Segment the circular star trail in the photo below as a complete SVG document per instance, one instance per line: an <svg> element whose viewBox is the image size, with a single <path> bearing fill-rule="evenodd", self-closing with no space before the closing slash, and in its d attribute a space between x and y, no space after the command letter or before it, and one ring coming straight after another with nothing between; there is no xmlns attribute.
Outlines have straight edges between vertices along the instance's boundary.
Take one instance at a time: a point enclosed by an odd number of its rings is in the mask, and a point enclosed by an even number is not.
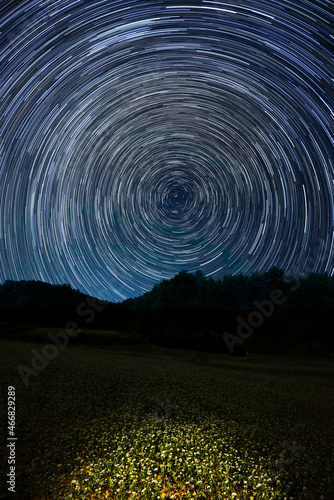
<svg viewBox="0 0 334 500"><path fill-rule="evenodd" d="M333 226L333 104L334 98L333 25L333 3L319 0L272 0L187 1L25 0L4 2L0 12L0 251L0 276L3 280L39 280L55 283L67 283L93 296L115 301L142 294L163 278L170 278L182 269L197 270L216 278L229 274L260 272L276 265L295 276L309 271L334 273Z"/></svg>

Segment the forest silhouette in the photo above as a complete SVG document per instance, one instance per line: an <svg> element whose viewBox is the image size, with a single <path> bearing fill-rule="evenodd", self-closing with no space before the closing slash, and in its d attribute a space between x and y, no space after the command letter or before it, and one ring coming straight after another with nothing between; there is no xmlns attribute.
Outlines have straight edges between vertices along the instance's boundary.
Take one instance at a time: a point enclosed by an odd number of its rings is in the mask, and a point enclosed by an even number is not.
<svg viewBox="0 0 334 500"><path fill-rule="evenodd" d="M267 272L255 272L250 275L226 275L220 280L207 277L199 270L193 273L183 270L170 279L165 279L155 285L152 290L136 298L128 299L118 304L91 298L68 285L54 285L38 281L5 281L0 287L1 338L26 333L17 339L43 341L43 336L27 334L38 326L49 328L63 328L67 321L74 321L83 332L72 342L97 344L128 343L150 343L168 347L188 348L211 352L227 352L243 356L247 352L264 352L332 356L334 349L334 335L332 325L334 310L334 278L324 274L312 273L299 278L287 277L282 269L271 267ZM88 335L92 329L117 332L117 335ZM235 337L243 332L242 340L235 341L232 350L228 348L227 338Z"/></svg>

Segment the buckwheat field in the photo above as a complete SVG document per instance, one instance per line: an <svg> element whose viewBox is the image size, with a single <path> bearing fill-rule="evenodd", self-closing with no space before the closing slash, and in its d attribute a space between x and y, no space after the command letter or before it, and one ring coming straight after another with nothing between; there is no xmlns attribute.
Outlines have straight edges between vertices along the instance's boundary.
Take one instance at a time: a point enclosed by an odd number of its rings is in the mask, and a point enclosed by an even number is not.
<svg viewBox="0 0 334 500"><path fill-rule="evenodd" d="M226 356L219 362L206 357L196 360L131 354L99 349L68 348L61 352L25 384L17 369L19 365L29 366L32 357L31 348L41 352L41 345L15 342L1 342L0 376L6 391L9 385L16 388L17 488L16 498L28 500L139 499L230 499L237 500L334 499L334 435L333 424L334 408L333 361L269 362L261 358L239 359ZM6 447L6 405L2 404L2 445ZM6 476L8 466L5 456L2 460L2 479ZM4 499L7 488L3 485Z"/></svg>

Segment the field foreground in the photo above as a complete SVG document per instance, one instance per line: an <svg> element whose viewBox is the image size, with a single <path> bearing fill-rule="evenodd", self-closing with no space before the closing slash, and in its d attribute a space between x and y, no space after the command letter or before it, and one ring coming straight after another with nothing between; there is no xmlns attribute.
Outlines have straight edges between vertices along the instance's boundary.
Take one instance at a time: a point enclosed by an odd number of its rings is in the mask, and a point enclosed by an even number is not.
<svg viewBox="0 0 334 500"><path fill-rule="evenodd" d="M35 352L41 353L43 346L37 344L1 341L0 346L0 378L3 382L1 413L2 430L1 445L6 450L7 429L7 386L14 386L16 394L16 494L7 495L6 476L8 472L7 455L1 459L1 498L14 498L19 500L66 499L218 499L334 499L334 367L332 361L283 360L264 357L237 359L223 357L218 361L215 356L171 357L119 352L114 349L84 349L68 347L38 368L25 385L17 366L30 367Z"/></svg>

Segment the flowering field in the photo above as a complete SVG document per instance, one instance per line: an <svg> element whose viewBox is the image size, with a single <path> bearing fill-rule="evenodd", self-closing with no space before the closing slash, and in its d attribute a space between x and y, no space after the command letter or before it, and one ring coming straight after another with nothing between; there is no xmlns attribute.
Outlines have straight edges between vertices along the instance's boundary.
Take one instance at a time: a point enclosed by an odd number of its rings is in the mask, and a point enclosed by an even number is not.
<svg viewBox="0 0 334 500"><path fill-rule="evenodd" d="M220 363L134 355L99 349L66 348L25 384L16 367L31 365L32 349L41 352L42 344L0 342L0 378L4 383L4 395L8 385L16 387L17 474L15 498L20 500L85 499L246 499L334 499L334 390L333 383L334 367L332 362L291 364L287 366L233 359ZM5 476L8 465L2 458L2 492L6 498ZM6 405L1 406L2 429L6 429ZM1 445L5 445L7 435L5 430L1 437Z"/></svg>

